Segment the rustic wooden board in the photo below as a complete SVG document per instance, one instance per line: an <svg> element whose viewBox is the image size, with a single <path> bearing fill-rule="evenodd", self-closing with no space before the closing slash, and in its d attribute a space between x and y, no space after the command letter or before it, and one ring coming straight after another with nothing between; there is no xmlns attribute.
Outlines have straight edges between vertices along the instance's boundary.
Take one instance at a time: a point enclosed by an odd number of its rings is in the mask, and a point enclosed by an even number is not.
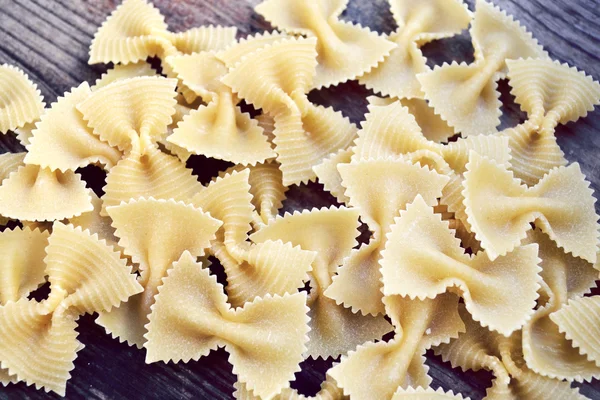
<svg viewBox="0 0 600 400"><path fill-rule="evenodd" d="M87 65L89 43L96 29L118 2L110 0L0 0L0 63L15 64L24 69L39 86L48 104L83 80L94 81L107 67ZM109 399L150 398L171 399L218 399L230 397L234 380L226 353L219 351L200 361L186 365L144 364L144 351L133 349L110 338L93 321L94 317L86 316L81 319L78 330L80 340L87 346L79 354L67 390L67 398ZM600 78L600 4L599 0L496 0L498 4L528 27L546 48L552 57L584 69L596 79ZM178 31L205 24L236 25L241 36L271 28L266 22L251 10L260 0L156 0L155 4L160 8L172 29ZM569 160L579 162L596 192L600 192L600 112L593 112L583 121L558 128L558 139ZM483 397L492 377L488 372L461 373L430 354L428 362L435 386L450 388L474 399ZM310 94L311 100L340 109L355 122L360 122L366 109L365 96L371 93L353 81L337 87ZM382 32L391 32L395 27L385 0L351 0L344 18ZM468 34L428 45L424 50L431 63L440 63L446 59L471 60L472 52ZM291 189L285 209L330 205L333 199L321 191L318 183ZM305 361L303 371L291 385L309 396L315 393L331 361ZM0 390L0 399L37 399L58 397L38 391L21 383ZM523 118L504 83L501 87L505 104L503 126L513 125ZM226 164L196 157L190 164L204 182ZM580 385L582 393L591 398L600 399L600 385L596 382ZM13 135L0 137L0 152L19 149ZM84 172L97 188L101 187L101 174L89 169ZM468 0L472 9L474 1Z"/></svg>

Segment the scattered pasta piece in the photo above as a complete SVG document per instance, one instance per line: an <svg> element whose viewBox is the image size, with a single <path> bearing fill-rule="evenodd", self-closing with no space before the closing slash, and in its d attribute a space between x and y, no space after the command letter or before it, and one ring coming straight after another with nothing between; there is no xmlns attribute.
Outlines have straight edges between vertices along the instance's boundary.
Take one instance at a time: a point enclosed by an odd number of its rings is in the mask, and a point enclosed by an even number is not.
<svg viewBox="0 0 600 400"><path fill-rule="evenodd" d="M360 346L354 351L350 351L347 356L343 356L340 363L328 372L343 390L345 394L356 400L383 399L391 399L399 387L419 386L428 387L431 382L425 362L424 352L431 347L448 341L464 331L464 325L457 311L458 297L446 292L434 299L416 300L394 296L384 298L387 313L390 317L396 329L394 338L388 342L370 342ZM370 378L377 375L377 379Z"/></svg>
<svg viewBox="0 0 600 400"><path fill-rule="evenodd" d="M469 397L463 398L462 394L454 394L452 390L445 392L441 387L436 390L429 388L423 389L425 388L419 387L416 388L410 387L404 390L401 386L396 392L392 398L392 400L440 400L447 399L466 400L470 400Z"/></svg>
<svg viewBox="0 0 600 400"><path fill-rule="evenodd" d="M148 57L157 56L164 57L181 53L190 54L194 52L207 51L218 49L235 39L236 28L210 26L194 28L184 32L176 33L169 32L163 17L159 10L144 0L124 0L122 4L109 16L96 33L90 48L90 64L111 62L127 64L145 60Z"/></svg>
<svg viewBox="0 0 600 400"><path fill-rule="evenodd" d="M592 376L598 377L597 368L600 368L600 355L598 339L598 333L600 317L600 296L579 297L569 300L568 304L558 311L549 317L557 324L560 332L564 334L567 339L571 341L581 354L596 365L596 370ZM588 376L585 380L591 380Z"/></svg>
<svg viewBox="0 0 600 400"><path fill-rule="evenodd" d="M255 120L251 119L249 114L243 113L237 105L239 100L221 80L228 72L226 65L211 52L205 52L187 55L168 57L166 61L184 84L208 104L192 111L181 121L167 140L172 143L186 149L192 153L225 160L244 165L255 164L276 156L262 129Z"/></svg>
<svg viewBox="0 0 600 400"><path fill-rule="evenodd" d="M546 174L555 167L565 166L567 162L556 140L554 132L558 124L565 124L586 116L600 101L600 84L584 73L559 62L543 59L529 59L525 60L506 60L509 80L516 103L520 104L522 110L527 112L529 118L525 123L501 132L509 137L512 157L512 169L517 177L530 186L534 185Z"/></svg>
<svg viewBox="0 0 600 400"><path fill-rule="evenodd" d="M526 242L537 243L540 249L543 282L541 293L545 303L535 311L531 319L523 328L523 340L522 344L524 357L528 367L539 374L553 378L573 380L591 379L591 377L600 375L600 367L595 364L582 355L574 348L572 343L559 331L559 327L552 319L556 312L564 308L570 299L576 299L588 292L595 286L595 280L599 278L600 274L591 264L584 260L565 253L546 235L536 229L528 232Z"/></svg>
<svg viewBox="0 0 600 400"><path fill-rule="evenodd" d="M21 69L3 63L0 67L0 92L3 94L0 97L0 134L5 134L10 130L15 130L18 128L22 128L27 124L38 120L45 106L43 99L37 87Z"/></svg>
<svg viewBox="0 0 600 400"><path fill-rule="evenodd" d="M107 170L116 164L122 156L121 152L102 141L88 128L76 106L90 96L92 92L88 84L84 82L78 87L66 93L44 113L32 132L32 136L27 147L28 152L25 158L25 163L38 165L43 168L48 168L53 171L58 169L63 172L96 163L102 163Z"/></svg>
<svg viewBox="0 0 600 400"><path fill-rule="evenodd" d="M387 236L386 249L382 252L381 267L384 296L398 295L421 299L433 298L453 287L457 287L463 297L466 308L471 314L473 318L484 326L508 336L514 331L521 328L534 312L539 284L541 280L537 245L533 244L517 248L512 252L491 262L484 251L472 257L466 254L445 221L419 196L402 211Z"/></svg>
<svg viewBox="0 0 600 400"><path fill-rule="evenodd" d="M426 64L426 60L419 47L433 40L454 36L468 27L472 16L466 5L460 0L429 0L416 2L409 0L389 0L392 14L398 26L397 30L388 36L389 40L397 44L391 51L388 57L378 66L363 76L359 77L359 82L383 95L398 98L422 98L421 85L415 75L429 70Z"/></svg>
<svg viewBox="0 0 600 400"><path fill-rule="evenodd" d="M577 162L567 167L554 168L535 186L530 188L523 186L519 180L514 178L512 172L472 151L465 175L463 196L469 223L491 260L513 250L531 227L530 223L534 222L564 250L592 263L596 263L598 243L600 232L593 194Z"/></svg>
<svg viewBox="0 0 600 400"><path fill-rule="evenodd" d="M305 293L280 296L266 296L245 304L243 308L233 310L228 304L223 288L209 272L195 261L195 257L186 252L169 272L156 297L146 335L147 362L166 361L184 361L197 360L220 347L225 347L230 355L229 360L238 379L257 395L264 399L272 399L283 389L288 387L303 358L309 329ZM267 334L270 340L263 340Z"/></svg>
<svg viewBox="0 0 600 400"><path fill-rule="evenodd" d="M312 168L330 154L349 145L356 135L356 127L340 113L328 108L312 104L306 95L311 86L317 61L316 38L283 40L262 48L247 56L223 78L223 82L232 88L238 96L271 115L275 122L274 140L283 177L283 183L287 186L312 180L316 177ZM247 78L254 75L254 79Z"/></svg>
<svg viewBox="0 0 600 400"><path fill-rule="evenodd" d="M422 73L417 76L422 86L426 98L436 111L447 123L464 136L495 133L500 122L501 109L500 94L497 90L497 80L506 76L506 60L522 58L547 58L547 54L532 36L515 20L497 7L483 0L477 0L474 18L470 32L475 52L475 62L468 65L464 63L439 66L432 71Z"/></svg>
<svg viewBox="0 0 600 400"><path fill-rule="evenodd" d="M369 314L376 315L384 312L381 288L381 277L379 261L386 242L386 234L401 210L420 193L430 206L434 206L449 178L426 168L401 159L387 159L369 160L340 165L338 168L342 177L342 184L347 188L346 195L350 198L349 205L359 210L362 219L368 226L373 235L369 243L353 250L349 257L345 259L337 274L325 292L326 296L331 298L356 312L360 311L364 315Z"/></svg>
<svg viewBox="0 0 600 400"><path fill-rule="evenodd" d="M196 257L203 256L221 223L200 209L172 200L142 199L107 208L108 213L116 230L115 235L120 239L119 244L139 267L140 275L138 280L144 291L119 307L100 314L96 321L114 337L141 348L145 341L143 336L146 332L145 326L160 285L167 272L185 251Z"/></svg>
<svg viewBox="0 0 600 400"><path fill-rule="evenodd" d="M51 291L47 299L40 302L23 298L16 302L11 302L0 308L0 357L3 367L18 379L64 396L66 383L70 376L76 354L82 347L76 338L77 318L83 314L108 311L142 290L127 266L118 253L87 231L56 222L47 243L45 262Z"/></svg>
<svg viewBox="0 0 600 400"><path fill-rule="evenodd" d="M257 243L278 239L317 253L311 273L310 292L307 303L309 308L310 325L308 348L306 356L317 358L337 357L342 354L369 340L379 340L383 335L391 330L389 323L382 317L365 316L355 314L324 295L324 291L330 286L336 269L349 254L356 243L355 239L358 235L358 212L354 209L332 207L328 209L319 209L307 210L279 217L250 236L252 240Z"/></svg>
<svg viewBox="0 0 600 400"><path fill-rule="evenodd" d="M343 21L339 18L347 4L347 0L325 0L317 1L289 0L266 0L255 7L255 11L276 27L291 34L301 34L317 38L318 64L314 81L314 88L320 88L339 84L362 75L370 70L384 60L395 46L392 42L374 32L353 23Z"/></svg>
<svg viewBox="0 0 600 400"><path fill-rule="evenodd" d="M462 333L448 344L442 344L434 349L436 354L441 355L444 361L449 361L454 368L459 367L464 371L485 369L491 371L495 378L491 386L487 390L486 400L510 398L529 400L536 400L542 398L556 398L572 400L583 400L587 398L580 394L578 388L571 388L570 383L538 375L529 369L526 365L522 355L520 331L508 338L482 327L479 323L473 321L468 313L464 308L459 306L460 317L466 326L466 332Z"/></svg>

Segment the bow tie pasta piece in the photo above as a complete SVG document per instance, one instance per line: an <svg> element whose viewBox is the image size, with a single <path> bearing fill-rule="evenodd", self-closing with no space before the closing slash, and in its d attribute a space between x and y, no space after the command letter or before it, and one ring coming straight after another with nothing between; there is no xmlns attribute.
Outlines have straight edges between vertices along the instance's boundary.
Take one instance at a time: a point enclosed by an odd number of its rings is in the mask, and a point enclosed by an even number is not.
<svg viewBox="0 0 600 400"><path fill-rule="evenodd" d="M373 235L369 243L354 250L339 269L337 274L325 292L326 296L331 298L356 312L360 311L364 315L376 315L383 312L379 259L386 242L385 236L400 210L404 209L407 203L412 202L417 194L421 194L429 205L434 206L449 178L435 172L402 159L365 160L339 166L343 185L347 188L346 194L350 199L349 204L360 212L361 218L368 226Z"/></svg>
<svg viewBox="0 0 600 400"><path fill-rule="evenodd" d="M169 268L178 260L184 251L189 251L194 257L203 256L221 223L202 210L186 204L169 200L143 199L143 198L106 209L116 229L116 236L120 238L119 244L138 266L141 273L139 280L144 292L133 297L126 303L108 312L101 313L96 321L115 337L132 345L137 345L140 349L144 342L145 327L158 289Z"/></svg>
<svg viewBox="0 0 600 400"><path fill-rule="evenodd" d="M292 37L288 34L276 31L268 32L259 32L254 35L250 35L245 38L241 38L237 41L231 44L224 49L216 53L217 57L229 68L233 68L246 56L268 45L271 45L283 39L288 39Z"/></svg>
<svg viewBox="0 0 600 400"><path fill-rule="evenodd" d="M501 109L500 94L497 90L497 80L506 76L506 60L522 58L548 58L547 54L532 36L515 20L497 7L483 0L477 0L475 14L471 29L471 34L475 55L475 62L470 65L453 63L437 67L432 71L421 73L417 77L421 84L426 98L436 111L447 123L464 136L495 133L500 122Z"/></svg>
<svg viewBox="0 0 600 400"><path fill-rule="evenodd" d="M512 169L517 177L530 186L535 184L547 173L554 168L566 165L567 162L562 151L556 141L555 130L558 125L576 121L585 116L600 102L600 84L584 73L556 61L535 59L507 60L509 83L516 101L528 115L528 121L514 128L507 129L501 133L509 137L511 150L513 156Z"/></svg>
<svg viewBox="0 0 600 400"><path fill-rule="evenodd" d="M524 358L529 368L539 374L553 378L573 380L587 380L600 375L600 367L588 359L573 347L573 343L559 331L559 327L552 319L560 310L564 308L569 300L574 300L586 293L595 285L595 281L599 276L599 271L595 269L593 265L584 260L566 253L538 229L528 232L526 242L537 243L540 249L543 283L541 292L545 303L535 311L532 317L524 326L522 343Z"/></svg>
<svg viewBox="0 0 600 400"><path fill-rule="evenodd" d="M471 152L463 187L464 203L470 226L491 260L513 250L526 235L533 222L565 251L592 263L596 263L598 243L600 232L595 207L595 197L577 163L553 169L535 186L530 188L522 185L520 181L514 178L512 173L495 162Z"/></svg>
<svg viewBox="0 0 600 400"><path fill-rule="evenodd" d="M299 369L309 332L306 302L306 295L302 293L280 296L265 296L234 310L228 304L224 289L213 276L188 253L184 253L168 274L160 288L147 325L148 331L146 335L147 362L165 361L186 362L208 355L211 351L224 346L230 355L229 360L238 379L262 399L273 399L281 390L289 387L289 383Z"/></svg>
<svg viewBox="0 0 600 400"><path fill-rule="evenodd" d="M595 363L596 367L593 377L598 378L600 374L598 370L600 366L599 336L598 335L600 323L600 296L596 296L575 298L570 300L567 305L549 317L557 324L560 332L564 334L566 338L572 342L582 356L583 355L591 362Z"/></svg>
<svg viewBox="0 0 600 400"><path fill-rule="evenodd" d="M520 332L515 332L509 339L482 326L477 322L472 320L469 313L463 307L459 307L459 313L466 326L466 332L459 334L458 338L438 346L434 350L437 355L441 355L443 360L450 363L455 368L460 367L463 371L484 369L492 372L495 377L491 386L487 390L486 400L501 399L511 399L534 400L552 398L575 400L583 400L588 398L579 393L579 388L571 388L569 383L539 375L528 368L522 356Z"/></svg>
<svg viewBox="0 0 600 400"><path fill-rule="evenodd" d="M296 292L299 288L303 287L315 256L314 252L306 251L275 239L262 243L252 244L247 241L253 218L254 209L249 179L252 174L250 169L234 170L215 180L193 198L193 203L224 223L217 233L212 245L212 253L221 261L227 276L227 292L231 306L238 307L266 294L279 295Z"/></svg>
<svg viewBox="0 0 600 400"><path fill-rule="evenodd" d="M22 299L17 302L10 302L0 309L0 359L4 368L18 379L64 396L66 385L76 354L83 346L77 341L76 320L81 314L108 311L142 290L126 263L113 249L86 231L56 222L48 242L45 261L51 289L49 297L42 301Z"/></svg>
<svg viewBox="0 0 600 400"><path fill-rule="evenodd" d="M104 73L102 75L91 88L92 92L106 86L114 82L130 78L142 76L156 76L157 72L151 67L151 65L144 61L140 61L136 63L124 64L118 64Z"/></svg>
<svg viewBox="0 0 600 400"><path fill-rule="evenodd" d="M221 80L228 72L227 66L212 53L204 52L188 55L170 57L166 60L182 82L192 91L206 102L206 106L202 105L196 110L191 111L178 125L171 136L167 137L168 141L193 153L245 165L257 163L276 156L261 127L247 113L243 113L237 105L239 100Z"/></svg>
<svg viewBox="0 0 600 400"><path fill-rule="evenodd" d="M320 391L314 397L307 397L298 393L298 391L294 389L283 389L280 394L274 397L273 400L348 400L348 396L344 396L343 392L329 375L327 375L326 380L322 382ZM237 400L261 400L261 398L254 395L253 392L248 390L245 384L238 381L234 385L235 390L232 396Z"/></svg>
<svg viewBox="0 0 600 400"><path fill-rule="evenodd" d="M284 186L282 182L282 174L279 168L279 164L272 160L264 163L260 163L254 166L245 167L241 166L236 166L232 167L219 175L224 176L235 171L241 172L245 169L249 170L248 182L250 186L250 192L252 195L252 203L255 209L253 213L253 224L256 230L275 219L283 205L288 187Z"/></svg>
<svg viewBox="0 0 600 400"><path fill-rule="evenodd" d="M15 130L18 128L22 128L27 124L38 120L43 111L45 105L43 99L37 87L22 70L11 65L3 64L0 67L0 101L0 134L5 134L10 130Z"/></svg>
<svg viewBox="0 0 600 400"><path fill-rule="evenodd" d="M155 145L148 145L142 154L134 149L115 166L108 173L104 190L102 215L106 215L106 208L118 205L122 202L127 202L131 199L154 197L156 199L173 199L177 201L189 202L192 197L202 189L202 185L196 179L191 170L186 168L184 164L176 157L164 153Z"/></svg>
<svg viewBox="0 0 600 400"><path fill-rule="evenodd" d="M391 400L442 400L446 399L465 400L470 400L469 396L464 399L461 393L454 394L452 390L445 392L440 386L436 391L431 388L427 388L417 387L418 388L409 387L406 389L400 387L395 393Z"/></svg>
<svg viewBox="0 0 600 400"><path fill-rule="evenodd" d="M29 221L53 221L78 216L93 209L91 191L86 186L80 175L70 171L62 172L58 170L54 171L31 164L21 166L2 181L0 188L0 215L8 218Z"/></svg>
<svg viewBox="0 0 600 400"><path fill-rule="evenodd" d="M210 26L193 28L187 31L179 33L171 33L158 9L144 0L126 0L118 6L97 31L90 47L90 64L111 62L127 64L136 62L157 55L161 57L181 53L189 53L219 49L235 39L236 28Z"/></svg>
<svg viewBox="0 0 600 400"><path fill-rule="evenodd" d="M175 113L176 80L155 76L149 77L137 77L116 81L94 92L76 106L83 115L84 119L93 130L95 134L110 145L124 151L139 149L149 142L154 142L163 136L172 120L171 116Z"/></svg>
<svg viewBox="0 0 600 400"><path fill-rule="evenodd" d="M108 170L116 164L122 155L119 151L103 141L88 128L76 106L90 96L92 92L88 84L84 82L79 86L66 93L63 97L59 97L42 116L32 133L25 162L29 164L34 164L44 168L48 168L52 171L57 170L64 172L96 163L102 163Z"/></svg>
<svg viewBox="0 0 600 400"><path fill-rule="evenodd" d="M382 399L391 399L399 387L417 386L428 387L432 379L427 375L428 368L424 363L424 352L432 346L448 341L464 331L464 326L457 311L458 299L454 294L446 293L433 299L415 300L394 296L385 298L386 310L396 328L394 338L388 342L370 342L362 345L341 358L341 362L328 372L343 390L345 394L356 400Z"/></svg>
<svg viewBox="0 0 600 400"><path fill-rule="evenodd" d="M316 38L300 38L280 41L256 51L246 57L221 80L240 97L272 116L275 122L274 141L278 155L277 160L281 165L284 185L306 183L316 177L312 168L330 154L350 145L356 134L356 127L340 113L332 109L314 105L308 99L306 94L309 90L314 76L316 63ZM254 75L254 79L247 78Z"/></svg>
<svg viewBox="0 0 600 400"><path fill-rule="evenodd" d="M318 64L314 81L314 88L321 88L339 84L356 78L369 71L383 61L385 57L389 55L395 44L366 28L339 19L347 4L347 0L323 0L315 1L293 0L266 0L255 7L255 11L261 15L275 27L291 34L301 34L317 37Z"/></svg>
<svg viewBox="0 0 600 400"><path fill-rule="evenodd" d="M387 236L387 242L380 261L384 296L398 295L421 299L432 298L456 286L461 293L466 307L473 317L483 325L508 337L515 330L520 329L533 313L541 280L537 244L532 244L518 248L506 256L490 261L485 253L481 252L472 257L466 254L450 229L447 221L442 221L440 214L434 214L433 208L427 205L420 195L402 211Z"/></svg>
<svg viewBox="0 0 600 400"><path fill-rule="evenodd" d="M308 350L306 355L315 359L319 357L325 358L338 356L369 340L379 340L383 335L391 330L389 323L382 317L365 316L354 314L348 309L341 307L323 293L329 286L336 269L349 254L356 243L355 239L358 235L358 212L354 209L332 207L328 209L314 209L310 211L296 212L277 218L250 236L255 243L261 243L271 240L281 240L317 253L311 273L311 291L308 299L310 326Z"/></svg>
<svg viewBox="0 0 600 400"><path fill-rule="evenodd" d="M397 31L388 36L389 40L397 44L383 62L369 72L359 78L359 82L385 96L400 98L422 98L421 85L415 75L429 70L426 64L426 60L419 47L433 40L454 36L467 28L471 20L472 16L466 5L460 0L429 0L416 2L409 0L388 0L394 19L399 27Z"/></svg>

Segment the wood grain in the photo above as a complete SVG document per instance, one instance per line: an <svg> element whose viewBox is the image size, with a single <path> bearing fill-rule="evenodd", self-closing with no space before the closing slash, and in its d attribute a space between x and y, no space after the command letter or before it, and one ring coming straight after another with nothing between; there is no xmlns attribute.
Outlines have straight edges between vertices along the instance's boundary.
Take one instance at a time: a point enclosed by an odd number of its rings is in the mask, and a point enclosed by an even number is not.
<svg viewBox="0 0 600 400"><path fill-rule="evenodd" d="M38 84L48 104L83 80L94 81L107 67L102 65L87 66L89 44L95 31L118 2L113 0L0 0L0 62L18 65ZM79 340L87 346L79 354L67 390L67 398L106 399L230 399L234 380L226 353L219 351L200 361L185 365L145 364L143 351L133 349L110 338L93 322L94 316L84 316L79 323ZM600 3L596 0L496 0L497 4L521 21L547 49L552 57L585 70L596 78L600 78ZM156 0L155 3L165 16L172 30L179 31L205 24L233 25L238 27L241 36L271 28L267 22L253 12L253 7L260 0ZM558 129L558 139L569 160L579 162L596 192L600 192L600 112L593 112L585 119ZM483 397L492 377L488 372L462 373L430 354L427 361L436 386L451 388L475 400ZM365 97L371 93L355 82L349 82L327 90L311 93L311 101L340 109L355 122L361 122L366 108ZM351 0L343 18L381 32L391 32L395 27L386 0ZM453 59L472 60L472 47L467 33L460 36L427 45L424 50L431 64ZM285 204L285 210L330 205L334 200L317 184L292 188ZM291 385L308 395L314 394L332 361L310 360L303 364L304 370ZM35 390L20 383L0 390L0 399L41 399L58 397ZM212 161L196 156L189 164L202 181L207 181L228 163ZM507 83L501 85L504 107L503 126L512 126L524 118L513 101ZM0 151L16 151L20 148L13 135L0 136ZM595 382L581 385L581 392L591 398L600 399L600 385ZM88 169L84 173L97 191L102 188L102 174ZM472 10L475 1L467 0Z"/></svg>

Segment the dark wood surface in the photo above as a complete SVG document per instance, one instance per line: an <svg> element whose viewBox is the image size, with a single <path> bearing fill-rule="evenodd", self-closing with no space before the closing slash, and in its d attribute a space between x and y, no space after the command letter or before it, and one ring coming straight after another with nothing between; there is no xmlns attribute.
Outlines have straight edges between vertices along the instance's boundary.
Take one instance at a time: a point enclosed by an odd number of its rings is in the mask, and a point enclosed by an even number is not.
<svg viewBox="0 0 600 400"><path fill-rule="evenodd" d="M97 28L119 2L111 0L0 0L0 62L18 65L37 83L48 104L83 80L94 81L107 67L102 65L91 66L87 65L89 44ZM198 362L177 365L160 363L149 365L144 364L144 352L119 343L108 336L93 322L94 316L84 316L79 323L79 340L87 346L79 353L67 389L67 398L110 399L223 399L231 397L234 379L225 352L218 351ZM596 79L600 79L600 0L495 0L498 4L528 27L554 58L585 70ZM271 28L269 24L253 12L253 7L260 0L155 0L155 4L162 12L172 30L179 31L205 24L235 25L241 36ZM600 112L595 111L583 120L557 129L558 140L570 161L578 161L596 193L600 191ZM434 387L450 388L474 399L481 399L490 383L491 376L488 372L464 373L453 369L436 357L429 355L428 359ZM371 93L353 81L336 87L311 94L311 100L340 109L356 123L360 122L366 109L365 97ZM343 18L381 32L391 32L395 27L386 0L351 0ZM427 45L424 50L431 64L453 59L470 61L473 55L468 34L458 37ZM331 204L333 200L316 183L291 189L285 205L286 210ZM306 395L314 395L332 361L308 360L292 385ZM37 399L58 397L20 384L0 389L0 399ZM504 105L503 127L517 124L524 117L512 101L507 84L501 85ZM204 181L228 164L196 157L189 164ZM0 152L20 149L13 135L0 136ZM583 394L600 400L600 384L595 381L590 384L579 385ZM87 169L84 176L101 188L102 175Z"/></svg>

